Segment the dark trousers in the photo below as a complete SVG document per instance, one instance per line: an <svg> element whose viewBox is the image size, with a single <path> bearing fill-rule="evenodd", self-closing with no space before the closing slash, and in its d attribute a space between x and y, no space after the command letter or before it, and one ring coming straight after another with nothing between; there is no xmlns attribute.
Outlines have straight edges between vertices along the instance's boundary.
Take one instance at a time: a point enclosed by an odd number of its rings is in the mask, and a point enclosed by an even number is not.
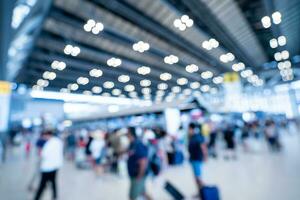
<svg viewBox="0 0 300 200"><path fill-rule="evenodd" d="M50 182L52 186L53 198L54 199L58 198L57 197L56 186L56 169L55 171L49 172L42 172L41 177L42 175L39 187L35 197L35 200L39 200L42 194L44 189L45 189L47 183Z"/></svg>

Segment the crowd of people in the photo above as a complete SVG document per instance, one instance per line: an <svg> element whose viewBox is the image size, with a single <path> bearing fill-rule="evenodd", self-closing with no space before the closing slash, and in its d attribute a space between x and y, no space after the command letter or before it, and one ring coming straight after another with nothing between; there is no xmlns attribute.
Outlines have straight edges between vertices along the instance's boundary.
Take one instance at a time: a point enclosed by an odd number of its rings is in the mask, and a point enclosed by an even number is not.
<svg viewBox="0 0 300 200"><path fill-rule="evenodd" d="M134 200L141 196L147 199L152 199L147 193L145 187L146 178L149 176L157 176L171 165L179 165L188 160L194 175L195 183L200 191L205 184L202 178L203 172L202 168L203 164L209 157L214 158L220 157L221 151L226 160L233 160L238 159L236 148L240 145L245 152L250 152L256 149L255 143L265 138L271 152L277 152L282 149L282 145L280 141L280 129L286 125L277 123L273 119L268 119L263 123L256 121L241 124L235 123L215 123L211 121L207 121L204 123L193 122L179 127L178 132L174 134L167 133L164 129L156 127L152 128L132 127L127 127L114 130L110 132L99 129L89 130L84 128L76 129L68 129L61 133L50 130L43 130L39 138L36 142L37 153L39 158L38 169L40 176L35 174L33 178L40 177L40 184L36 191L34 199L39 200L48 182L51 183L53 194L53 199L57 199L56 178L57 172L62 165L64 158L74 163L78 169L94 169L96 177L100 177L105 173L115 173L121 176L129 175L130 181L129 199ZM25 139L26 143L25 147L26 157L30 156L31 145L26 135ZM225 152L218 149L219 144L225 144ZM29 185L29 189L32 190L32 180Z"/></svg>

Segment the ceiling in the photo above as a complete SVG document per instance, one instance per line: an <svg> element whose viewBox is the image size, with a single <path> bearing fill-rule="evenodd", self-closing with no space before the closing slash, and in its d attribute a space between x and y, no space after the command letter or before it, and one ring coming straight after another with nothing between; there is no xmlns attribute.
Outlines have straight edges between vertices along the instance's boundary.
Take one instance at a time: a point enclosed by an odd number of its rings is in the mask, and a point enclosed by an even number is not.
<svg viewBox="0 0 300 200"><path fill-rule="evenodd" d="M274 60L274 53L287 50L290 58L284 59L292 62L293 79L299 79L298 70L300 49L300 25L300 0L188 0L139 0L54 0L48 9L42 10L43 21L35 25L39 32L33 36L31 49L25 49L28 53L14 79L19 83L24 83L37 89L42 88L36 85L38 80L43 78L44 71L55 72L55 80L48 80L47 87L41 87L45 90L68 90L72 92L89 94L94 86L101 87L103 95L121 96L128 97L132 88L125 87L129 84L134 85L137 96L160 101L169 96L174 97L175 87L179 88L186 94L190 94L192 88L197 91L200 83L203 92L209 91L208 87L213 88L221 88L222 74L234 71L232 66L242 62L242 69L234 69L239 73L249 68L257 77L254 81L247 77L242 79L242 84L258 86L281 83L282 78L277 67L278 62ZM261 22L262 16L271 16L274 11L280 11L282 18L281 24L273 24L268 28L264 28ZM180 19L182 15L187 15L194 21L193 26L188 27L183 32L174 26L174 20ZM97 34L85 31L84 26L89 19L102 23L105 28ZM286 37L286 45L275 48L270 48L269 41L273 38L277 38L282 35ZM76 56L66 55L64 49L67 44L79 47L81 52ZM143 53L133 50L133 45L140 41L148 43L151 47ZM215 48L208 50L203 47L203 42L213 38L220 44ZM66 68L61 71L50 67L54 60L66 63ZM113 57L121 59L121 65L116 67L108 66L107 60ZM173 64L164 63L164 58L170 55L178 56L178 62ZM225 63L220 60L220 56L229 53L234 54L234 59ZM137 69L144 65L150 68L151 72L145 75L139 74ZM91 77L89 73L91 69L99 69L103 72L101 77ZM199 67L192 72L188 72L185 67L192 64ZM129 76L130 80L126 83L118 80L121 75ZM88 84L78 84L79 77L88 78ZM168 88L163 88L165 92L156 93L159 87L163 87L161 83L167 84ZM114 87L105 87L105 82L114 82ZM79 85L78 89L69 85L74 83ZM30 23L29 18L22 23ZM164 72L170 74L164 74L165 80L161 77ZM152 96L148 95L150 89Z"/></svg>

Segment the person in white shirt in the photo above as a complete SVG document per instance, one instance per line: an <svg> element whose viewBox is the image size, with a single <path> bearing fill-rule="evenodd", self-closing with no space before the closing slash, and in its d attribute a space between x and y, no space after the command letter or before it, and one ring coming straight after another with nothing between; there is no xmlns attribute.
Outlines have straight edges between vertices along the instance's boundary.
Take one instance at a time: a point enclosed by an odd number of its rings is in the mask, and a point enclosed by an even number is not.
<svg viewBox="0 0 300 200"><path fill-rule="evenodd" d="M45 188L47 183L50 182L52 186L53 198L54 199L58 198L57 197L56 182L56 176L58 169L62 166L63 162L63 144L61 140L57 137L54 136L52 131L46 131L43 135L46 140L46 142L43 147L41 151L41 162L40 166L41 176L41 181L35 197L35 200L41 199L40 198Z"/></svg>
<svg viewBox="0 0 300 200"><path fill-rule="evenodd" d="M95 131L93 135L93 139L90 146L90 150L92 155L92 157L94 161L94 168L97 176L99 176L101 174L102 170L101 163L102 165L103 156L103 152L105 147L104 134L102 131Z"/></svg>

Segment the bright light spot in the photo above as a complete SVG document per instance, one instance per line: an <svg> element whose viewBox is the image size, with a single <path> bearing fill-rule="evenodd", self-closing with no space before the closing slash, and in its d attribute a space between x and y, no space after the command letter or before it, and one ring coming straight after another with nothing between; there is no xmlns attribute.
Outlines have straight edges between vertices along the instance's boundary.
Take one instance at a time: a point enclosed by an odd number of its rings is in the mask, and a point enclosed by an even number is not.
<svg viewBox="0 0 300 200"><path fill-rule="evenodd" d="M114 83L111 81L107 81L103 83L103 87L107 89L110 89L114 87Z"/></svg>
<svg viewBox="0 0 300 200"><path fill-rule="evenodd" d="M138 74L145 75L149 74L151 71L150 67L144 66L142 66L137 69Z"/></svg>
<svg viewBox="0 0 300 200"><path fill-rule="evenodd" d="M140 85L143 87L149 87L151 85L151 81L146 79L140 81Z"/></svg>
<svg viewBox="0 0 300 200"><path fill-rule="evenodd" d="M166 73L162 73L160 76L160 79L164 81L167 81L171 79L172 77L173 76L169 73L165 72Z"/></svg>
<svg viewBox="0 0 300 200"><path fill-rule="evenodd" d="M164 57L164 61L166 64L170 64L171 65L177 63L179 61L178 57L173 55L169 55L169 56Z"/></svg>
<svg viewBox="0 0 300 200"><path fill-rule="evenodd" d="M223 81L223 77L222 76L218 76L213 78L213 83L217 84L221 84Z"/></svg>
<svg viewBox="0 0 300 200"><path fill-rule="evenodd" d="M94 69L90 70L89 74L90 76L98 78L99 77L103 75L103 74L102 70L98 69Z"/></svg>
<svg viewBox="0 0 300 200"><path fill-rule="evenodd" d="M271 25L271 20L269 16L264 16L261 20L261 22L264 28L269 28Z"/></svg>
<svg viewBox="0 0 300 200"><path fill-rule="evenodd" d="M162 83L158 84L157 88L160 90L166 90L168 87L169 86L165 83Z"/></svg>
<svg viewBox="0 0 300 200"><path fill-rule="evenodd" d="M135 86L130 84L128 86L127 84L124 88L125 91L130 92L134 91L135 90Z"/></svg>
<svg viewBox="0 0 300 200"><path fill-rule="evenodd" d="M192 82L190 85L191 88L194 89L198 89L200 87L200 83L198 82Z"/></svg>
<svg viewBox="0 0 300 200"><path fill-rule="evenodd" d="M187 72L192 73L196 72L200 69L199 68L198 66L194 64L189 64L191 65L187 65L185 69L186 69Z"/></svg>
<svg viewBox="0 0 300 200"><path fill-rule="evenodd" d="M113 57L107 60L107 65L113 67L117 67L121 65L122 63L121 59Z"/></svg>
<svg viewBox="0 0 300 200"><path fill-rule="evenodd" d="M96 94L98 94L102 92L102 88L98 86L94 86L92 89L92 92Z"/></svg>
<svg viewBox="0 0 300 200"><path fill-rule="evenodd" d="M130 82L130 77L127 75L121 75L118 77L118 81L124 83L128 82L129 80Z"/></svg>
<svg viewBox="0 0 300 200"><path fill-rule="evenodd" d="M181 78L177 79L177 84L180 85L185 85L189 82L188 81L187 79L183 77L184 78Z"/></svg>
<svg viewBox="0 0 300 200"><path fill-rule="evenodd" d="M201 77L204 79L209 79L213 77L213 73L210 71L206 71L201 73Z"/></svg>

